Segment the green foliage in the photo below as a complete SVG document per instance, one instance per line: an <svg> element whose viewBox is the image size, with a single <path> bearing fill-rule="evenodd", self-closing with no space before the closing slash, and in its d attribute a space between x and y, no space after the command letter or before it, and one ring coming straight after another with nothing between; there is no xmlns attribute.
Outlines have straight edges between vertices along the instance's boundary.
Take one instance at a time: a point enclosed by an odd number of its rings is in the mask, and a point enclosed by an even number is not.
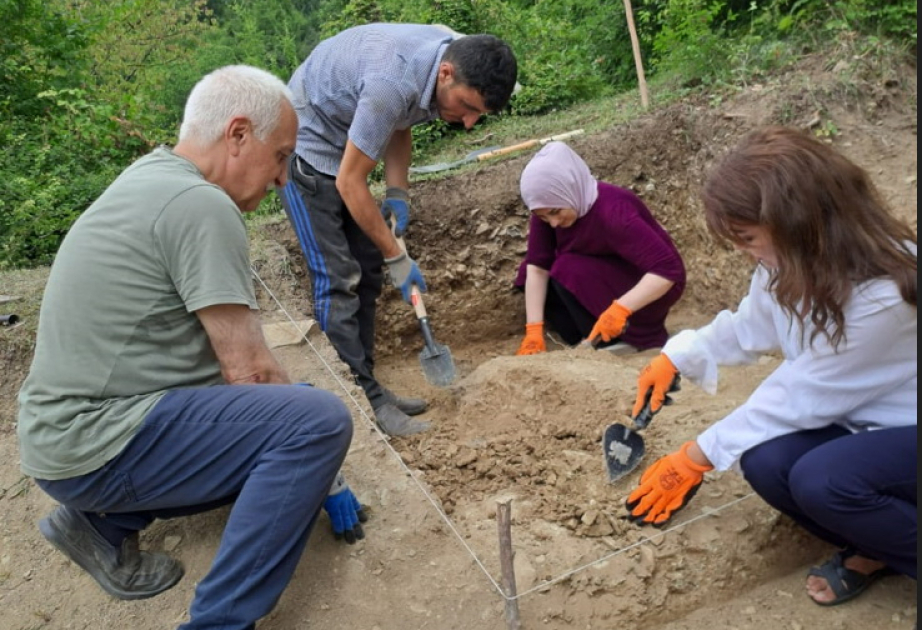
<svg viewBox="0 0 922 630"><path fill-rule="evenodd" d="M656 71L682 74L687 82L706 81L726 71L729 60L726 53L727 43L725 25L736 17L732 14L722 23L719 18L723 12L724 4L721 0L662 0L652 13L648 8L638 14L644 24L657 27L653 42L654 55L651 63Z"/></svg>
<svg viewBox="0 0 922 630"><path fill-rule="evenodd" d="M904 40L915 45L917 38L917 3L904 0L881 2L877 0L797 0L791 4L790 17L806 26L820 25L823 35L853 32Z"/></svg>
<svg viewBox="0 0 922 630"><path fill-rule="evenodd" d="M352 25L378 21L443 24L465 34L489 32L509 41L519 60L521 90L504 115L520 120L573 106L637 84L623 2L590 0L106 0L0 0L0 144L0 268L49 262L70 225L125 166L157 144L174 140L187 94L199 77L220 66L235 63L258 65L286 80L319 40ZM902 0L632 0L633 10L648 79L675 78L682 86L738 84L786 63L797 50L836 46L843 59L871 59L897 47L914 52L917 35L917 4ZM415 159L453 139L460 131L440 120L413 129ZM278 200L271 194L258 213L279 213ZM488 115L477 126L489 129L498 118ZM818 131L833 136L837 130L827 125Z"/></svg>
<svg viewBox="0 0 922 630"><path fill-rule="evenodd" d="M42 92L36 97L46 106L42 127L36 128L23 118L15 119L9 127L4 126L0 141L7 149L0 160L0 267L19 266L49 263L61 240L72 222L131 160L147 151L151 145L141 132L119 117L113 106L89 98L83 89L69 88Z"/></svg>
<svg viewBox="0 0 922 630"><path fill-rule="evenodd" d="M0 115L4 121L16 116L31 116L39 114L42 106L37 99L37 94L44 90L78 85L79 77L86 67L80 58L87 45L87 34L74 22L53 7L40 0L0 0L0 86Z"/></svg>

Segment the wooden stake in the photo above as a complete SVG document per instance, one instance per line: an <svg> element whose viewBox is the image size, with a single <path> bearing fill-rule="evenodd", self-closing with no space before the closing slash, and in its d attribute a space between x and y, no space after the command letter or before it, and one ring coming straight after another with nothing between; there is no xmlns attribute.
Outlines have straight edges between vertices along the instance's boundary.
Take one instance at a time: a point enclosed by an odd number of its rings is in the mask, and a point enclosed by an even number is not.
<svg viewBox="0 0 922 630"><path fill-rule="evenodd" d="M633 53L641 98L642 106L646 109L649 105L649 101L643 66L637 33L635 27L633 16L632 8L630 0L623 0L632 44Z"/></svg>
<svg viewBox="0 0 922 630"><path fill-rule="evenodd" d="M505 605L505 617L509 630L521 630L521 625L518 604L516 597L517 593L514 568L514 553L511 540L511 499L505 503L497 502L497 520L501 569L502 573L502 586L506 596Z"/></svg>

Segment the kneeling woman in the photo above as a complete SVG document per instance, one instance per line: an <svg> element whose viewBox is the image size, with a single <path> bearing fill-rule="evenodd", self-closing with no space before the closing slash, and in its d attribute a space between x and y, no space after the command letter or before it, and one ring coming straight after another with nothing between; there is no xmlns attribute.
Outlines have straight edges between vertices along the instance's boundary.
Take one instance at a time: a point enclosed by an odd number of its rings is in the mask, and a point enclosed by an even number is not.
<svg viewBox="0 0 922 630"><path fill-rule="evenodd" d="M834 605L855 597L877 578L893 571L917 578L917 237L908 224L891 214L866 172L824 143L798 130L774 127L749 134L709 175L702 194L708 227L758 262L748 293L735 312L724 311L702 329L679 332L640 375L634 413L640 412L649 393L651 411L656 412L678 373L712 393L717 392L718 366L753 363L763 354L779 352L784 360L741 406L651 466L627 501L634 519L661 526L694 495L706 471L739 468L758 495L819 538L840 548L830 560L808 572L806 592L819 605Z"/></svg>
<svg viewBox="0 0 922 630"><path fill-rule="evenodd" d="M636 350L662 346L667 341L666 316L685 288L685 268L680 255L668 234L634 192L594 179L584 161L563 142L553 142L545 146L524 169L520 179L521 197L532 214L529 228L527 253L516 280L516 286L525 288L526 333L517 355L528 355L545 351L544 324L545 320L568 344L575 345L585 338L594 344Z"/></svg>

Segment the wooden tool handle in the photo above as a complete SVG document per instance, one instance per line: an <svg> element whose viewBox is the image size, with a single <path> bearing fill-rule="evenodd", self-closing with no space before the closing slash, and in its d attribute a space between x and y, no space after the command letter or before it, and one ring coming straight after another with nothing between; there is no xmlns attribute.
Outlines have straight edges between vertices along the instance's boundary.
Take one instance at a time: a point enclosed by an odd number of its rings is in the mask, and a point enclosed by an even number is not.
<svg viewBox="0 0 922 630"><path fill-rule="evenodd" d="M539 140L535 140L531 140L494 150L477 156L477 160L480 161L488 159L513 152L530 148L539 144Z"/></svg>
<svg viewBox="0 0 922 630"><path fill-rule="evenodd" d="M427 317L427 312L423 301L422 294L417 285L413 284L411 288L411 302L414 308L417 318L421 320Z"/></svg>
<svg viewBox="0 0 922 630"><path fill-rule="evenodd" d="M414 308L417 318L421 320L427 317L427 312L423 301L422 294L417 285L413 284L411 288L411 303ZM405 242L402 237L397 237L396 234L394 236L399 247L405 255L407 252ZM393 233L395 226L392 221L390 225Z"/></svg>
<svg viewBox="0 0 922 630"><path fill-rule="evenodd" d="M577 129L572 131L559 134L542 139L540 142L542 145L552 141L559 141L567 139L584 133L584 129Z"/></svg>
<svg viewBox="0 0 922 630"><path fill-rule="evenodd" d="M583 133L583 128L539 139L533 139L484 153L477 156L477 160L480 161L522 150L545 144L552 141L561 141Z"/></svg>

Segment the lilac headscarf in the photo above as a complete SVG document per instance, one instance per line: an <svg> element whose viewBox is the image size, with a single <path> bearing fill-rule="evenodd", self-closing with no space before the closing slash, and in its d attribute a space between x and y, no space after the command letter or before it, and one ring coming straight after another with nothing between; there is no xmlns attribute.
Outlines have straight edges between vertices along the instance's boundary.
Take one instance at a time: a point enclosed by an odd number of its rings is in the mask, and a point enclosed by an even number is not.
<svg viewBox="0 0 922 630"><path fill-rule="evenodd" d="M548 144L539 151L526 166L522 173L520 180L521 196L529 211L544 208L574 208L580 218L586 215L598 197L597 181L591 174L587 165L569 146L562 142L555 141Z"/></svg>

